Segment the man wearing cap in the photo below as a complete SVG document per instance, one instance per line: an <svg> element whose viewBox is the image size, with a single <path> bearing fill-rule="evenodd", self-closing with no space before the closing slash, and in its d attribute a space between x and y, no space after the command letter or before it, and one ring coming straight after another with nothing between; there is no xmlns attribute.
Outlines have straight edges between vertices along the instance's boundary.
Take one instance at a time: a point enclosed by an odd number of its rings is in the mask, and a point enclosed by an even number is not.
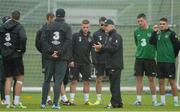
<svg viewBox="0 0 180 112"><path fill-rule="evenodd" d="M92 52L93 56L92 54L92 59L94 66L95 64L96 76L96 89L97 99L95 103L93 104L95 105L99 105L101 103L101 99L102 83L103 77L105 73L105 65L106 53L105 51L102 51L98 52ZM94 44L95 43L100 42L102 44L106 43L105 42L105 36L106 38L105 32L104 21L107 19L104 17L100 17L99 19L99 23L100 29L96 31L93 35Z"/></svg>
<svg viewBox="0 0 180 112"><path fill-rule="evenodd" d="M60 9L62 8L56 10L56 17L54 21L52 23L47 25L46 30L45 28L42 32L41 38L42 44L42 56L44 57L45 61L45 76L43 85L42 90L42 97L41 108L43 108L43 110L46 106L46 102L48 93L48 89L52 75L54 78L54 97L52 109L60 109L60 107L58 103L60 92L60 87L64 78L67 67L67 61L69 60L71 49L70 51L69 46L71 46L71 42L72 34L71 28L65 21L64 16L65 18L65 13L64 9Z"/></svg>
<svg viewBox="0 0 180 112"><path fill-rule="evenodd" d="M99 42L98 42L92 46L94 47L96 52L106 51L107 55L106 56L106 73L109 77L110 83L110 89L112 97L111 96L110 104L106 107L109 108L122 108L123 106L122 100L121 98L120 85L121 71L123 68L123 44L122 37L118 34L114 28L114 23L111 19L107 19L106 21L105 19L105 25L104 23L106 34L106 40L104 44L102 44Z"/></svg>

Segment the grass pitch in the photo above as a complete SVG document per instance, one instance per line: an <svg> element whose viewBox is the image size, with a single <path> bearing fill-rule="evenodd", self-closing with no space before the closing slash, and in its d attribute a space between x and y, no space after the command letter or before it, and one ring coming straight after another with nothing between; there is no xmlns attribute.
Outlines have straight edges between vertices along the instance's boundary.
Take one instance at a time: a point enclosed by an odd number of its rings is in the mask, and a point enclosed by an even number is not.
<svg viewBox="0 0 180 112"><path fill-rule="evenodd" d="M133 103L136 97L135 92L122 92L122 95L124 106L123 108L115 109L106 109L105 107L109 102L110 97L110 93L108 92L103 92L102 97L102 104L97 106L90 106L84 105L84 97L82 92L78 92L76 95L75 101L77 102L77 106L67 106L61 105L61 109L59 110L57 110L51 109L51 106L47 106L47 108L42 110L41 108L40 110L41 94L42 93L23 93L21 97L23 104L27 106L27 109L6 109L5 106L1 105L0 106L0 111L57 111L80 112L80 111L83 112L87 111L92 112L97 112L102 111L100 112L113 111L159 111L175 111L179 112L180 111L180 107L174 107L173 104L173 97L171 96L166 96L166 106L156 107L152 106L151 99L151 94L150 96L149 92L144 92L142 98L142 106L134 106ZM90 100L91 102L95 102L96 98L96 96L95 92L91 92L90 95ZM67 93L67 96L69 96L69 93ZM158 100L160 99L158 96Z"/></svg>

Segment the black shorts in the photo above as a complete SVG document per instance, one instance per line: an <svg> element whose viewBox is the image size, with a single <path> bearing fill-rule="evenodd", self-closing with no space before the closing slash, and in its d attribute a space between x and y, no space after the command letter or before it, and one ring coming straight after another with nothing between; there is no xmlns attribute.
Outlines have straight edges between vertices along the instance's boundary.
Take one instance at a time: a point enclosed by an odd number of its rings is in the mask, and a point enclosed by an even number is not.
<svg viewBox="0 0 180 112"><path fill-rule="evenodd" d="M162 79L166 78L171 79L175 79L175 64L173 63L162 62L158 62L157 67L158 65L158 73L157 78Z"/></svg>
<svg viewBox="0 0 180 112"><path fill-rule="evenodd" d="M145 74L147 76L155 77L157 74L157 66L155 60L143 59L136 59L135 64L135 68L134 66L135 70L134 68L135 72L135 74L133 75L138 76L143 76Z"/></svg>
<svg viewBox="0 0 180 112"><path fill-rule="evenodd" d="M80 74L82 75L82 79L83 81L87 81L91 80L91 66L89 65L83 65L75 64L75 67L70 69L71 74L72 76L71 80L78 80L79 82Z"/></svg>
<svg viewBox="0 0 180 112"><path fill-rule="evenodd" d="M12 77L22 75L24 75L24 68L23 61L22 57L18 57L18 58L7 59L3 59L4 68L5 76L6 77Z"/></svg>
<svg viewBox="0 0 180 112"><path fill-rule="evenodd" d="M106 72L105 64L97 64L99 65L95 65L95 72L96 76L104 76L104 75Z"/></svg>

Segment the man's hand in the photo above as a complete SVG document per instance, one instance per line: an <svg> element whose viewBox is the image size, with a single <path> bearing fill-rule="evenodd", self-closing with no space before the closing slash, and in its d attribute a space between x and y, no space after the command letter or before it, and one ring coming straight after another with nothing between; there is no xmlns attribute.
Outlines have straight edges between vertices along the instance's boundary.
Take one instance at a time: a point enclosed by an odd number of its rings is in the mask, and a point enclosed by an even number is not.
<svg viewBox="0 0 180 112"><path fill-rule="evenodd" d="M68 67L74 68L72 67L76 66L74 65L74 61L73 61L69 63Z"/></svg>
<svg viewBox="0 0 180 112"><path fill-rule="evenodd" d="M95 52L99 52L101 50L102 46L103 45L99 42L96 43L98 44L93 44L93 46L91 47L95 48Z"/></svg>
<svg viewBox="0 0 180 112"><path fill-rule="evenodd" d="M157 32L158 30L158 25L154 25L153 28L154 32Z"/></svg>
<svg viewBox="0 0 180 112"><path fill-rule="evenodd" d="M54 53L52 55L53 58L59 58L59 54L58 51L54 51Z"/></svg>

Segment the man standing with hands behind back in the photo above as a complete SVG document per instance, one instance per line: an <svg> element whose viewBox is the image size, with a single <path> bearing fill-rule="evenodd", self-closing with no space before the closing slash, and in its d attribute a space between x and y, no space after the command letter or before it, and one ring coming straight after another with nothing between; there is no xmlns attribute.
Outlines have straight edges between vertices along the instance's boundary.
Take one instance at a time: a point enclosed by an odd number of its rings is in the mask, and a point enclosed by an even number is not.
<svg viewBox="0 0 180 112"><path fill-rule="evenodd" d="M55 21L50 24L48 24L46 29L44 30L43 30L41 38L42 44L42 54L45 60L45 76L42 91L42 97L41 108L45 108L46 106L46 102L48 93L48 89L52 75L54 78L54 97L52 109L60 109L60 107L58 103L60 92L60 87L64 78L67 67L67 61L68 61L70 56L69 53L72 50L68 49L71 44L72 33L71 28L65 21L64 16L65 18L65 13L64 9L60 9L62 8L56 10L56 17Z"/></svg>

